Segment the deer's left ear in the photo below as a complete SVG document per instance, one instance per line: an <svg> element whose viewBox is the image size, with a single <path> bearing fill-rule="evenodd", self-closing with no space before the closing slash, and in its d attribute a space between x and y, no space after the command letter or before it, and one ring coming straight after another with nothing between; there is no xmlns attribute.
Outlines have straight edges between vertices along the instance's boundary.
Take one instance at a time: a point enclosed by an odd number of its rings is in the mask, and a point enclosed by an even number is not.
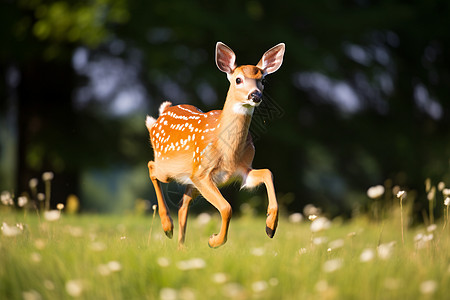
<svg viewBox="0 0 450 300"><path fill-rule="evenodd" d="M264 74L265 75L273 73L279 69L282 64L285 51L285 45L284 43L280 43L267 51L263 56L257 65L257 67L263 70Z"/></svg>

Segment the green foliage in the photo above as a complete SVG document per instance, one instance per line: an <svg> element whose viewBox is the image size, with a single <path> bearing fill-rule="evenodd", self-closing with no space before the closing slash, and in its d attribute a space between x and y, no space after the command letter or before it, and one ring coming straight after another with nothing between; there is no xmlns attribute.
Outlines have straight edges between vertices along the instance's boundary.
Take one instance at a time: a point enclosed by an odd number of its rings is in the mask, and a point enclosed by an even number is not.
<svg viewBox="0 0 450 300"><path fill-rule="evenodd" d="M0 235L0 297L6 299L22 299L29 295L36 295L46 299L171 299L229 299L423 299L443 299L450 293L448 282L450 276L449 263L450 243L448 229L439 224L436 228L413 228L405 232L405 245L401 244L398 210L382 223L369 222L363 216L345 224L336 218L330 228L312 233L309 220L292 224L285 218L281 218L279 230L272 241L264 235L264 219L250 217L234 218L231 224L228 242L219 249L210 249L207 245L208 237L219 223L217 216L207 223L192 216L187 234L186 249L177 250L176 241L167 239L161 231L158 216L153 224L151 217L86 215L76 216L63 215L58 221L50 222L31 213L24 215L1 210L0 220L11 226L19 222L25 229L15 236Z"/></svg>

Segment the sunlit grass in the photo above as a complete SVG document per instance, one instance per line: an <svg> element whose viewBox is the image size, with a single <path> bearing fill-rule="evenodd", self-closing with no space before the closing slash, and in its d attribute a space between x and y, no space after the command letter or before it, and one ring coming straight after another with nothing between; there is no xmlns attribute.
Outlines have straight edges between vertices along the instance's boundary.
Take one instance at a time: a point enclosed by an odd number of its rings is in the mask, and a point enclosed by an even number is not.
<svg viewBox="0 0 450 300"><path fill-rule="evenodd" d="M0 222L19 229L19 233L8 236L3 231L0 240L0 299L228 299L430 299L443 299L450 293L450 259L449 230L441 225L430 228L421 227L405 230L403 246L399 219L396 214L382 222L374 222L362 217L345 223L338 219L331 221L329 228L311 230L311 221L282 218L275 239L265 237L265 222L263 218L249 217L234 218L231 223L228 242L220 249L210 249L207 244L209 235L219 229L218 215L206 221L204 217L190 219L187 232L186 249L179 251L175 240L166 239L156 216L150 240L149 235L152 217L90 215L70 216L63 213L59 219L52 221L39 219L36 215L1 211Z"/></svg>

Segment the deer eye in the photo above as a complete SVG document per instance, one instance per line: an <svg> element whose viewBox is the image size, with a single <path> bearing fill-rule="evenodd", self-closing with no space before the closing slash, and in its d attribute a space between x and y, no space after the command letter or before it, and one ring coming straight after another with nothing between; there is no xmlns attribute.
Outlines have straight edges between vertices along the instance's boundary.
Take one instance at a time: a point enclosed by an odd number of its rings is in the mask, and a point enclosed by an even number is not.
<svg viewBox="0 0 450 300"><path fill-rule="evenodd" d="M238 85L242 83L244 81L242 79L238 77L237 79L236 77L236 84L238 84Z"/></svg>

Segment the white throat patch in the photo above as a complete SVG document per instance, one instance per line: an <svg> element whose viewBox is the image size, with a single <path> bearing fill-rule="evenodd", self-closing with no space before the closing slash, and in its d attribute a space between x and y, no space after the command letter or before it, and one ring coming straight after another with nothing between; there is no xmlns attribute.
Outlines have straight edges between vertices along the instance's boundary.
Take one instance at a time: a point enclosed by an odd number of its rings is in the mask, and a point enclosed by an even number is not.
<svg viewBox="0 0 450 300"><path fill-rule="evenodd" d="M249 104L245 103L237 103L233 105L233 110L236 114L245 115L252 115L255 107Z"/></svg>

